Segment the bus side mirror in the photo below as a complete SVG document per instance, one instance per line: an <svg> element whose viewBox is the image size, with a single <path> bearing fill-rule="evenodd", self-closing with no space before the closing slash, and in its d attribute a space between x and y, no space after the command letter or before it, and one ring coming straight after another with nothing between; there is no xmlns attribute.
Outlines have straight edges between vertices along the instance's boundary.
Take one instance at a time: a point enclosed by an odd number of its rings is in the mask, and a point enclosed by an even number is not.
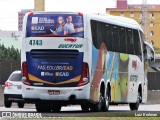
<svg viewBox="0 0 160 120"><path fill-rule="evenodd" d="M153 45L148 44L150 43L144 42L144 52L143 50L144 54L144 59L145 61L154 62L155 60L155 52L153 47L151 46Z"/></svg>
<svg viewBox="0 0 160 120"><path fill-rule="evenodd" d="M150 62L155 62L155 55L153 51L150 53Z"/></svg>

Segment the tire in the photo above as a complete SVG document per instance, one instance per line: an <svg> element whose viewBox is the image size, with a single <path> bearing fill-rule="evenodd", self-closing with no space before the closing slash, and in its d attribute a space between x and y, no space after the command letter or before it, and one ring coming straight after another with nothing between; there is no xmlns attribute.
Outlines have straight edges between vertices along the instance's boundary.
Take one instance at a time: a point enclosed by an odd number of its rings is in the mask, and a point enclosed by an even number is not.
<svg viewBox="0 0 160 120"><path fill-rule="evenodd" d="M39 102L35 103L35 105L37 112L51 112L51 107L47 104L42 102Z"/></svg>
<svg viewBox="0 0 160 120"><path fill-rule="evenodd" d="M52 111L53 112L60 112L61 110L61 106L59 105L54 105L54 107L53 105L51 109Z"/></svg>
<svg viewBox="0 0 160 120"><path fill-rule="evenodd" d="M100 92L99 98L99 102L91 105L90 110L91 108L91 111L95 112L99 112L103 109L100 108L102 108L102 104L103 98L101 93Z"/></svg>
<svg viewBox="0 0 160 120"><path fill-rule="evenodd" d="M23 108L24 107L24 103L23 102L19 102L17 103L19 108Z"/></svg>
<svg viewBox="0 0 160 120"><path fill-rule="evenodd" d="M108 111L109 110L110 96L109 88L107 88L105 96L103 99L102 106L102 111Z"/></svg>
<svg viewBox="0 0 160 120"><path fill-rule="evenodd" d="M82 104L81 107L82 111L89 111L89 106L85 104Z"/></svg>
<svg viewBox="0 0 160 120"><path fill-rule="evenodd" d="M7 100L4 100L4 105L6 108L10 108L12 106L12 102Z"/></svg>
<svg viewBox="0 0 160 120"><path fill-rule="evenodd" d="M139 91L138 93L137 99L136 103L129 103L130 109L131 110L133 111L134 110L138 111L136 110L138 110L141 99L141 95Z"/></svg>

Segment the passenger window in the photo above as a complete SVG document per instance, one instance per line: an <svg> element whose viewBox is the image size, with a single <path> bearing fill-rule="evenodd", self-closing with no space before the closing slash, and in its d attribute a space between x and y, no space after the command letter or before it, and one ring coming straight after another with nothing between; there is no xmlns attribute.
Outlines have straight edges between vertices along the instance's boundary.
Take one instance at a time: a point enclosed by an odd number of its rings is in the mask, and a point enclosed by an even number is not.
<svg viewBox="0 0 160 120"><path fill-rule="evenodd" d="M141 46L139 34L138 30L133 30L133 32L134 44L135 54L137 55L141 55L142 54L141 51Z"/></svg>
<svg viewBox="0 0 160 120"><path fill-rule="evenodd" d="M96 23L98 22L91 20L91 32L93 44L97 49L97 34L95 30L97 30L97 24Z"/></svg>
<svg viewBox="0 0 160 120"><path fill-rule="evenodd" d="M130 54L135 54L134 49L133 37L132 33L132 29L127 29L127 53Z"/></svg>
<svg viewBox="0 0 160 120"><path fill-rule="evenodd" d="M100 39L101 40L100 32L101 34L100 25L97 21L91 20L91 32L92 36L93 44L95 47L95 48L99 49L100 45L100 41L101 43Z"/></svg>
<svg viewBox="0 0 160 120"><path fill-rule="evenodd" d="M112 37L112 50L116 52L119 52L119 46L120 48L119 40L118 27L119 26L112 26L112 33L111 31Z"/></svg>
<svg viewBox="0 0 160 120"><path fill-rule="evenodd" d="M97 29L95 31L97 34L97 48L99 49L101 44L103 41L103 33L102 29L103 25L101 22L97 22Z"/></svg>
<svg viewBox="0 0 160 120"><path fill-rule="evenodd" d="M105 29L104 32L105 30L104 35L104 40L106 41L104 41L107 47L107 50L110 51L112 50L112 45L111 34L110 30L111 31L110 25L108 24L105 25Z"/></svg>
<svg viewBox="0 0 160 120"><path fill-rule="evenodd" d="M126 43L127 45L126 40L125 28L121 27L119 30L119 34L120 42L120 52L122 53L126 53L127 49L127 47Z"/></svg>

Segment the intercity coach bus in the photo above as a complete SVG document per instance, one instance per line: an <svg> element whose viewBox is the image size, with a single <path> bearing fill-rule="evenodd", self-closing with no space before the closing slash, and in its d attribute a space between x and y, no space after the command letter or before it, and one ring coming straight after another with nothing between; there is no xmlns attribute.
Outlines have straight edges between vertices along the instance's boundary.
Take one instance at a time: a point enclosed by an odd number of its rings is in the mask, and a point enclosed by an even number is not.
<svg viewBox="0 0 160 120"><path fill-rule="evenodd" d="M29 102L35 103L36 109L39 112L53 112L60 111L62 106L66 106L72 104L76 104L81 105L82 110L89 111L87 110L96 111L108 111L110 104L129 104L131 110L138 110L139 104L141 103L145 103L147 99L147 78L145 72L145 63L146 61L144 44L145 38L142 30L138 23L131 19L117 16L97 14L85 14L73 12L30 12L25 15L23 22L23 36L21 58L23 78L22 93L24 99Z"/></svg>

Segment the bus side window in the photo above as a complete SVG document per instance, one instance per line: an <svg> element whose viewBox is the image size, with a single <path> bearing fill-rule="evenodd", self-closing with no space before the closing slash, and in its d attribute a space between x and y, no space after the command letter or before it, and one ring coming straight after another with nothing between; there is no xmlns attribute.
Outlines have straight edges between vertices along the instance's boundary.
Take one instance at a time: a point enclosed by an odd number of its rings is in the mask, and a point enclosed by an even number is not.
<svg viewBox="0 0 160 120"><path fill-rule="evenodd" d="M119 46L120 48L119 43L119 39L118 30L118 26L112 26L112 51L117 52L119 52Z"/></svg>
<svg viewBox="0 0 160 120"><path fill-rule="evenodd" d="M97 40L97 35L95 31L97 29L97 25L95 21L93 20L90 21L91 25L91 32L93 44L96 48Z"/></svg>
<svg viewBox="0 0 160 120"><path fill-rule="evenodd" d="M99 49L103 40L102 30L103 24L104 23L98 22L97 23L97 30L96 28L97 34L97 48Z"/></svg>
<svg viewBox="0 0 160 120"><path fill-rule="evenodd" d="M138 55L142 55L141 51L141 47L139 35L138 30L133 30L133 32L134 44L135 54Z"/></svg>
<svg viewBox="0 0 160 120"><path fill-rule="evenodd" d="M127 47L126 43L127 45L126 40L125 28L121 27L119 30L119 34L120 42L120 52L122 53L126 53L127 49Z"/></svg>
<svg viewBox="0 0 160 120"><path fill-rule="evenodd" d="M101 23L93 20L91 20L91 32L92 36L93 44L96 48L97 49L99 49L102 41L102 36L101 27Z"/></svg>
<svg viewBox="0 0 160 120"><path fill-rule="evenodd" d="M110 30L111 31L110 25L108 24L105 25L104 36L104 41L108 51L111 51L112 49L112 45L111 34Z"/></svg>
<svg viewBox="0 0 160 120"><path fill-rule="evenodd" d="M127 29L127 53L130 54L134 54L134 46L132 33L132 29Z"/></svg>

